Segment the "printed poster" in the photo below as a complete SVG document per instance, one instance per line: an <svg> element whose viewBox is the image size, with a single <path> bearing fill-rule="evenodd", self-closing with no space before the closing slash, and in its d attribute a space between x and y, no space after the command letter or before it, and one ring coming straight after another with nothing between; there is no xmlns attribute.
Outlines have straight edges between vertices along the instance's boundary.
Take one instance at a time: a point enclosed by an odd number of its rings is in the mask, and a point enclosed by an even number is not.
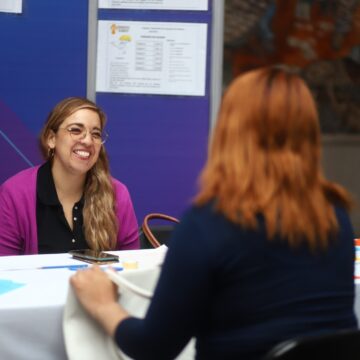
<svg viewBox="0 0 360 360"><path fill-rule="evenodd" d="M96 92L134 93L151 94L180 95L201 96L205 95L206 70L207 24L199 23L149 22L118 21L100 20L98 24L98 38L96 88Z"/></svg>

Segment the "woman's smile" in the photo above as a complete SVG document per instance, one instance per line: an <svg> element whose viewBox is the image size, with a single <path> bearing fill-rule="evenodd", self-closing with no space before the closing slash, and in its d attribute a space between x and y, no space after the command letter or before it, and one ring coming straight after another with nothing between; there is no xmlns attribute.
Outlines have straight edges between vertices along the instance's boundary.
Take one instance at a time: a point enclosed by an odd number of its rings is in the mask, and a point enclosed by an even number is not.
<svg viewBox="0 0 360 360"><path fill-rule="evenodd" d="M87 150L81 149L77 149L73 150L73 153L78 157L83 160L88 160L90 158L91 152Z"/></svg>

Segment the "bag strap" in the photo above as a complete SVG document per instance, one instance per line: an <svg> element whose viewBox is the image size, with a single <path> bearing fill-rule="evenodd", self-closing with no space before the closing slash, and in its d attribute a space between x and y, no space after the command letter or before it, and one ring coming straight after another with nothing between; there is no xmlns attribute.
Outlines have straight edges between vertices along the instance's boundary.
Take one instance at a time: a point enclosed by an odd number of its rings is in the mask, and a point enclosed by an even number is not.
<svg viewBox="0 0 360 360"><path fill-rule="evenodd" d="M111 281L115 283L119 288L124 287L131 291L135 294L139 296L144 298L151 299L153 295L153 293L142 288L134 284L117 273L110 269L106 269L105 271L106 273L109 277Z"/></svg>
<svg viewBox="0 0 360 360"><path fill-rule="evenodd" d="M143 222L142 227L143 232L146 237L154 248L160 247L161 245L152 232L149 225L149 221L154 219L172 221L170 222L178 223L180 222L177 218L167 215L159 213L151 213L147 215L146 215Z"/></svg>

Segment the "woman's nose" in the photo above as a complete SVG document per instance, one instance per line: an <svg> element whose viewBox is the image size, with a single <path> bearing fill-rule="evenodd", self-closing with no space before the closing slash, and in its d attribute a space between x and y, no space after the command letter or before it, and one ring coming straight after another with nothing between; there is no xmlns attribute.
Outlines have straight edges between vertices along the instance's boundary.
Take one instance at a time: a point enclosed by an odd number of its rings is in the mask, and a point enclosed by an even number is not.
<svg viewBox="0 0 360 360"><path fill-rule="evenodd" d="M89 144L93 142L93 140L92 135L90 131L86 130L84 136L83 134L83 138L80 140L84 143Z"/></svg>

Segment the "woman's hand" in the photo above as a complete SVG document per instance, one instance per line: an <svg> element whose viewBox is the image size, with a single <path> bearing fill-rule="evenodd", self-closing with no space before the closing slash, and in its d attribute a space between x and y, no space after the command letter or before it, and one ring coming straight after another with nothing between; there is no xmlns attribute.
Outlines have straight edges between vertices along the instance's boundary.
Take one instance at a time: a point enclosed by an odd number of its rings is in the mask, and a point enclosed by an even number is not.
<svg viewBox="0 0 360 360"><path fill-rule="evenodd" d="M117 292L117 288L105 273L97 265L86 270L79 270L70 278L70 282L74 290L79 301L94 319L98 321L109 335L113 336L117 325L123 320L129 316L127 312L118 304L117 300L118 296Z"/></svg>

